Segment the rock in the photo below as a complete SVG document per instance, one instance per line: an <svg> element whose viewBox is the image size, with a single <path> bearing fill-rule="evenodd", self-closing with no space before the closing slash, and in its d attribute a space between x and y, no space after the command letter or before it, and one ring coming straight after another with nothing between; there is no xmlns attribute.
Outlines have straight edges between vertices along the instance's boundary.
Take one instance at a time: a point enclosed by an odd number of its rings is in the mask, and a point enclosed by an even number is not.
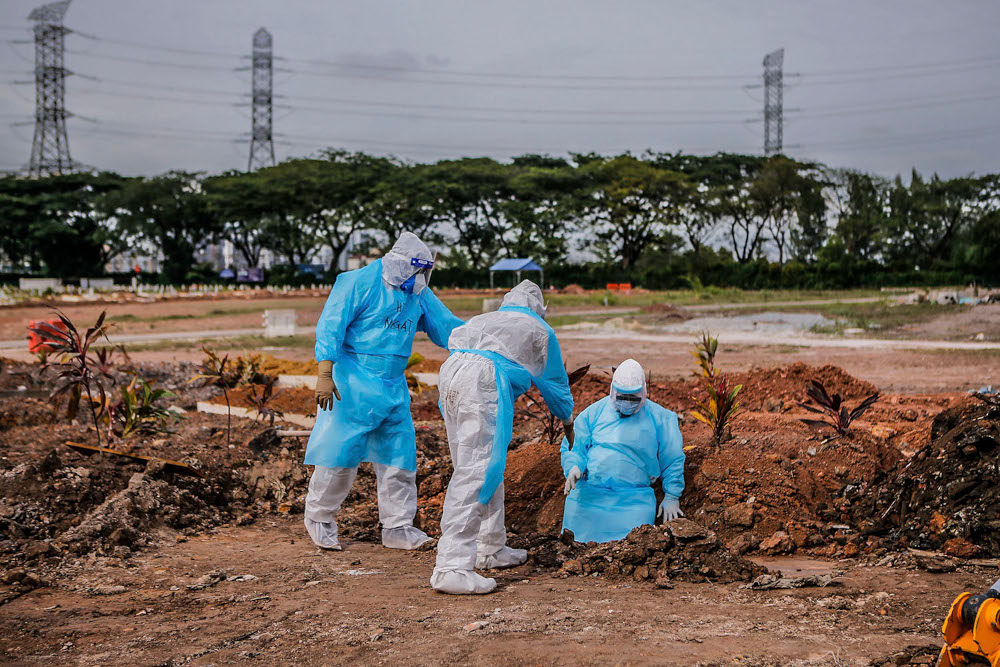
<svg viewBox="0 0 1000 667"><path fill-rule="evenodd" d="M34 541L26 547L23 553L26 560L33 560L47 556L56 554L57 550L50 543L42 541Z"/></svg>
<svg viewBox="0 0 1000 667"><path fill-rule="evenodd" d="M738 554L745 554L757 548L760 544L760 540L749 532L738 535L726 545L730 550Z"/></svg>
<svg viewBox="0 0 1000 667"><path fill-rule="evenodd" d="M901 412L900 416L903 420L912 422L917 420L919 414L913 409L907 409Z"/></svg>
<svg viewBox="0 0 1000 667"><path fill-rule="evenodd" d="M932 573L944 573L951 572L957 569L957 563L952 559L943 555L927 553L918 553L914 552L915 560L918 567Z"/></svg>
<svg viewBox="0 0 1000 667"><path fill-rule="evenodd" d="M581 561L575 559L571 559L566 561L562 566L562 570L568 573L573 574L578 574L582 573L582 565Z"/></svg>
<svg viewBox="0 0 1000 667"><path fill-rule="evenodd" d="M723 519L728 525L735 526L752 527L754 523L754 505L747 503L741 503L728 507L723 513Z"/></svg>
<svg viewBox="0 0 1000 667"><path fill-rule="evenodd" d="M463 626L463 630L467 632L472 632L486 627L490 623L487 621L474 621Z"/></svg>
<svg viewBox="0 0 1000 667"><path fill-rule="evenodd" d="M215 585L227 578L227 571L223 570L217 570L202 576L193 584L186 586L190 590L201 590Z"/></svg>
<svg viewBox="0 0 1000 667"><path fill-rule="evenodd" d="M795 549L795 544L791 537L785 532L778 530L770 537L761 542L759 546L759 550L766 553L779 554L792 553Z"/></svg>
<svg viewBox="0 0 1000 667"><path fill-rule="evenodd" d="M659 589L673 589L674 586L671 580L667 577L662 575L658 575L655 581L655 586Z"/></svg>
<svg viewBox="0 0 1000 667"><path fill-rule="evenodd" d="M784 404L782 400L778 399L769 398L765 400L764 409L768 412L773 413L777 413L782 411Z"/></svg>
<svg viewBox="0 0 1000 667"><path fill-rule="evenodd" d="M981 551L980 547L961 538L952 538L945 543L943 549L945 554L958 558L973 558L979 555Z"/></svg>
<svg viewBox="0 0 1000 667"><path fill-rule="evenodd" d="M873 425L870 430L871 434L876 437L885 440L887 440L893 437L897 434L896 430L882 425Z"/></svg>
<svg viewBox="0 0 1000 667"><path fill-rule="evenodd" d="M711 533L708 529L701 525L695 522L685 518L679 518L666 523L665 525L673 537L682 542L688 542L705 538Z"/></svg>
<svg viewBox="0 0 1000 667"><path fill-rule="evenodd" d="M649 567L643 565L638 566L633 573L634 578L640 580L644 580L650 577Z"/></svg>
<svg viewBox="0 0 1000 667"><path fill-rule="evenodd" d="M10 585L18 583L28 574L24 568L13 568L6 571L1 579L2 583Z"/></svg>
<svg viewBox="0 0 1000 667"><path fill-rule="evenodd" d="M115 595L127 592L127 587L120 585L101 585L90 589L90 592L95 595Z"/></svg>

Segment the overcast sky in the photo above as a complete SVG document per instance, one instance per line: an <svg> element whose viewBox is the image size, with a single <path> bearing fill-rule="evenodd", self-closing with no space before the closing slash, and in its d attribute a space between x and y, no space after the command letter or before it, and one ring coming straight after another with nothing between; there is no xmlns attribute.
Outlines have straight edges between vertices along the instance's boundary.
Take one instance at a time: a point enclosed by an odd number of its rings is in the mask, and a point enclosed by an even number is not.
<svg viewBox="0 0 1000 667"><path fill-rule="evenodd" d="M785 48L785 153L838 166L850 166L890 176L913 169L950 176L1000 171L1000 43L1000 4L992 0L709 1L449 0L346 2L307 0L72 0L64 24L79 33L67 37L66 67L79 74L68 79L66 105L78 117L68 121L72 157L85 164L128 174L156 174L172 169L215 171L247 168L250 77L245 68L254 31L264 25L274 36L276 153L279 160L334 146L424 161L475 154L503 158L523 153L686 151L762 152L762 58L770 50ZM0 1L0 81L0 170L26 165L30 154L34 87L12 83L32 77L33 45L13 42L31 38L28 16L36 0Z"/></svg>

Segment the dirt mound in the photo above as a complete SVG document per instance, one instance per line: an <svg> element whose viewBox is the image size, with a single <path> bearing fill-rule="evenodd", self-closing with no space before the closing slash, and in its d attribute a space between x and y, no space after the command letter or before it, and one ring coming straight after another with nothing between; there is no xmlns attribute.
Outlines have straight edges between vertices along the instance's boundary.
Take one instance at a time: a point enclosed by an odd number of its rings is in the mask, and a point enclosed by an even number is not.
<svg viewBox="0 0 1000 667"><path fill-rule="evenodd" d="M734 383L743 385L741 396L745 408L755 410L763 409L766 404L773 404L791 405L799 401L806 402L805 390L808 381L814 379L822 383L830 394L839 393L846 399L851 400L861 399L879 391L875 385L852 376L840 368L829 364L817 367L798 362L791 365L769 369L755 369L748 372L730 374Z"/></svg>
<svg viewBox="0 0 1000 667"><path fill-rule="evenodd" d="M965 404L945 411L935 418L931 431L931 442L913 457L874 479L870 484L858 487L847 494L852 517L865 534L881 536L893 545L947 550L955 555L1000 557L1000 417L1000 404L991 404L969 399Z"/></svg>
<svg viewBox="0 0 1000 667"><path fill-rule="evenodd" d="M508 530L520 533L556 533L562 522L564 497L562 493L563 479L558 446L545 443L535 443L522 446L508 454L505 476L505 519Z"/></svg>
<svg viewBox="0 0 1000 667"><path fill-rule="evenodd" d="M646 525L635 528L622 540L599 544L574 542L568 530L559 539L537 535L519 540L519 544L528 548L534 562L543 567L558 567L564 574L584 576L598 574L614 579L631 578L641 581L650 581L661 587L669 587L672 580L694 582L712 581L722 583L751 580L767 572L765 568L729 551L715 533L696 522L686 519L678 519L660 526Z"/></svg>
<svg viewBox="0 0 1000 667"><path fill-rule="evenodd" d="M234 423L232 448L226 446L224 417L194 414L176 426L176 433L154 440L129 441L120 445L133 453L156 457L147 464L111 454L85 456L64 446L51 447L54 440L73 439L97 444L85 426L18 427L6 432L11 436L0 462L0 573L23 570L40 574L28 579L37 583L44 575L84 556L127 558L134 552L175 534L199 534L225 523L245 523L269 512L288 512L302 506L309 471L302 463L302 445L293 439L268 451L252 452L245 442L262 429L250 422ZM199 471L202 477L182 475L164 467L162 459L181 459Z"/></svg>
<svg viewBox="0 0 1000 667"><path fill-rule="evenodd" d="M267 403L267 407L285 413L310 415L315 414L316 400L314 390L303 387L274 388L271 400ZM252 396L255 391L257 396L262 396L263 386L257 385L253 387L247 386L239 387L228 390L228 398L231 406L252 409L256 408ZM221 393L212 398L210 402L224 406L226 402L225 396Z"/></svg>

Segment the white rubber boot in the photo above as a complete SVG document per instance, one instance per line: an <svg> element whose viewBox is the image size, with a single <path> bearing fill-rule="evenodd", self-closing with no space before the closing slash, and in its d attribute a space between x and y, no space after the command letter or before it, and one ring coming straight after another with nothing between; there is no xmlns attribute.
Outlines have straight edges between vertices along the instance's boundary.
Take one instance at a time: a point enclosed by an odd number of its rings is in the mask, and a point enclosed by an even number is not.
<svg viewBox="0 0 1000 667"><path fill-rule="evenodd" d="M448 594L461 595L478 595L490 593L497 587L495 579L483 577L470 570L456 570L440 571L435 569L430 580L431 586L437 591Z"/></svg>

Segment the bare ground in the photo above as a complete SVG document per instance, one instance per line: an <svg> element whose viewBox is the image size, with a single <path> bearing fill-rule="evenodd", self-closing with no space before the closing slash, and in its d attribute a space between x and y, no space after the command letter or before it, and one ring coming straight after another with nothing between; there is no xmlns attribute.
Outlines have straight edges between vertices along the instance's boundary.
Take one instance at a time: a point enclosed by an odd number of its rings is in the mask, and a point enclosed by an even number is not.
<svg viewBox="0 0 1000 667"><path fill-rule="evenodd" d="M134 556L127 565L104 558L54 586L29 593L4 606L0 650L5 664L150 665L269 664L508 664L835 665L864 664L911 644L937 644L942 615L958 591L986 588L996 573L982 570L941 574L862 566L850 561L771 560L766 564L792 572L845 569L840 585L791 591L747 591L737 585L677 584L674 589L658 590L651 584L535 572L530 564L495 574L501 585L497 594L483 597L455 597L434 593L428 584L434 553L393 551L370 543L348 542L344 552L320 552L308 540L297 516L244 527L231 527L180 542L165 534L166 547ZM205 575L222 569L230 576L253 575L255 580L225 581L201 590L187 589Z"/></svg>

